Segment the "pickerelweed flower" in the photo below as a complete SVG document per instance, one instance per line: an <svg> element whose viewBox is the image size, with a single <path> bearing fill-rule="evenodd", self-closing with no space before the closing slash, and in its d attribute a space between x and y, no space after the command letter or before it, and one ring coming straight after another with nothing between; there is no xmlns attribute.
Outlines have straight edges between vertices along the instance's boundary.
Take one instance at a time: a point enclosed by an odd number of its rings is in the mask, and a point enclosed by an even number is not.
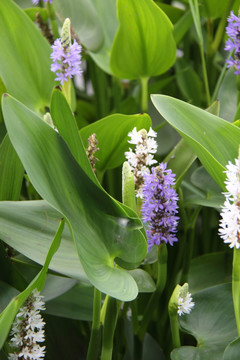
<svg viewBox="0 0 240 360"><path fill-rule="evenodd" d="M155 139L154 139L158 134L150 128L149 133L144 129L137 131L135 126L134 129L127 135L131 138L128 142L132 144L136 145L135 152L130 148L128 152L125 152L126 159L127 159L131 169L133 172L135 181L136 197L143 198L142 190L143 182L143 175L147 172L149 172L148 166L150 166L157 162L154 158L152 154L156 153L157 149L157 143Z"/></svg>
<svg viewBox="0 0 240 360"><path fill-rule="evenodd" d="M153 167L151 173L144 173L144 184L142 189L144 200L142 207L142 218L144 223L148 223L147 236L149 245L148 250L150 250L154 244L158 245L162 242L168 243L171 245L178 240L175 235L177 231L176 228L180 217L176 216L178 207L177 202L178 196L173 186L175 183L175 176L170 169L166 169L167 165L166 163L160 163L158 167Z"/></svg>
<svg viewBox="0 0 240 360"><path fill-rule="evenodd" d="M178 299L178 311L177 311L180 316L184 314L189 314L194 306L196 304L192 301L192 297L191 295L188 291L186 292L184 288L183 290L184 285L180 291ZM186 283L187 287L188 289L188 285Z"/></svg>
<svg viewBox="0 0 240 360"><path fill-rule="evenodd" d="M231 58L225 61L227 61L227 67L232 67L232 65L235 69L235 74L240 74L240 17L238 17L231 11L230 15L228 18L228 25L226 28L226 32L229 37L230 38L226 41L225 50L233 52L233 56L229 57Z"/></svg>
<svg viewBox="0 0 240 360"><path fill-rule="evenodd" d="M35 6L36 5L39 3L39 0L32 0L32 2ZM44 2L49 2L51 5L52 1L53 0L44 0Z"/></svg>
<svg viewBox="0 0 240 360"><path fill-rule="evenodd" d="M62 34L61 38L55 40L52 46L53 51L51 55L53 62L51 66L51 71L56 72L57 77L55 79L56 81L60 81L62 84L70 79L75 75L78 75L82 73L80 66L81 62L81 46L74 40L73 44L71 44L70 25L70 20L66 19L63 26Z"/></svg>
<svg viewBox="0 0 240 360"><path fill-rule="evenodd" d="M45 346L40 346L38 343L44 342L44 332L43 328L45 323L44 323L40 314L40 310L45 310L44 302L42 301L42 297L37 289L35 289L25 302L23 306L19 311L13 324L11 333L12 337L10 346L13 352L9 355L9 359L14 360L24 359L25 360L37 360L44 359L45 350Z"/></svg>
<svg viewBox="0 0 240 360"><path fill-rule="evenodd" d="M219 235L224 241L224 243L228 243L231 248L235 247L236 249L240 249L240 163L239 159L235 159L235 164L229 162L227 166L226 175L226 179L225 183L227 191L228 192L224 193L226 198L220 214L222 218L220 221Z"/></svg>

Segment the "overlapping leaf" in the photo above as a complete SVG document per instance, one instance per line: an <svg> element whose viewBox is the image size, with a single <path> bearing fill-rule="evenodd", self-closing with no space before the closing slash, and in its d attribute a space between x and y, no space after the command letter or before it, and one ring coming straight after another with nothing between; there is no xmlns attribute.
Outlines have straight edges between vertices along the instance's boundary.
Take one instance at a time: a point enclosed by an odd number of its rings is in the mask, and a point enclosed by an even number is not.
<svg viewBox="0 0 240 360"><path fill-rule="evenodd" d="M147 248L146 241L141 231L142 227L140 220L134 218L134 212L128 211L129 217L123 207L113 200L99 187L92 182L75 160L62 138L48 125L43 122L39 117L13 98L6 96L3 100L3 113L10 138L28 174L31 181L40 195L67 218L73 236L82 265L90 281L100 290L122 300L131 300L137 296L137 285L129 273L114 266L114 260L128 268L133 268L139 264L146 254Z"/></svg>

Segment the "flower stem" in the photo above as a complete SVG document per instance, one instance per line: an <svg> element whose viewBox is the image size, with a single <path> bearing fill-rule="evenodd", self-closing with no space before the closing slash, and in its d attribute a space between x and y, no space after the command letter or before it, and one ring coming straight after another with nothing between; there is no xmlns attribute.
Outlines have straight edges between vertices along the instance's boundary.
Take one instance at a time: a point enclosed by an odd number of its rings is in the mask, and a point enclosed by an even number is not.
<svg viewBox="0 0 240 360"><path fill-rule="evenodd" d="M141 324L138 329L137 333L141 341L142 341L147 330L148 325L151 320L153 312L156 308L161 294L164 289L166 283L167 273L167 259L168 255L166 243L162 243L158 248L158 274L157 278L156 291L152 294L145 311L143 315L143 319Z"/></svg>
<svg viewBox="0 0 240 360"><path fill-rule="evenodd" d="M178 316L177 311L175 314L171 314L169 311L170 324L172 336L173 348L177 348L181 346L181 344L179 330Z"/></svg>
<svg viewBox="0 0 240 360"><path fill-rule="evenodd" d="M141 106L142 112L148 112L148 82L149 78L148 77L146 78L142 77L144 78L141 78Z"/></svg>
<svg viewBox="0 0 240 360"><path fill-rule="evenodd" d="M57 19L54 7L53 6L53 5L48 2L47 1L46 6L47 12L50 19L53 35L54 40L57 40L55 39L59 38L59 34L58 30Z"/></svg>
<svg viewBox="0 0 240 360"><path fill-rule="evenodd" d="M100 327L100 321L101 301L101 292L95 288L94 289L94 294L93 313L93 317L91 333L90 339L87 356L87 360L96 360L98 357L100 341L101 336Z"/></svg>
<svg viewBox="0 0 240 360"><path fill-rule="evenodd" d="M233 262L232 275L232 292L234 308L236 324L237 324L238 336L240 336L240 249L236 249L234 246Z"/></svg>
<svg viewBox="0 0 240 360"><path fill-rule="evenodd" d="M64 81L62 86L62 90L65 97L71 109L71 79L68 79L68 81Z"/></svg>
<svg viewBox="0 0 240 360"><path fill-rule="evenodd" d="M116 300L116 299L110 297L108 301L105 317L103 329L103 336L102 347L101 360L112 360L113 344L114 334L116 325L121 302Z"/></svg>

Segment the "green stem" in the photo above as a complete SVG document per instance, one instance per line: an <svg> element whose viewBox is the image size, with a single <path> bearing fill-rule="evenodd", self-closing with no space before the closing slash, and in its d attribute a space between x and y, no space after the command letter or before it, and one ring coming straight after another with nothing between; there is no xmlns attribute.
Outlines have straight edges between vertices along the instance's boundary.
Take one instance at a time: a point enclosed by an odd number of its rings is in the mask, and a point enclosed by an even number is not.
<svg viewBox="0 0 240 360"><path fill-rule="evenodd" d="M60 37L58 30L57 19L54 7L53 6L53 5L48 2L47 1L46 6L47 12L50 19L53 35L54 40L55 40Z"/></svg>
<svg viewBox="0 0 240 360"><path fill-rule="evenodd" d="M157 307L158 301L162 292L164 289L166 283L167 275L167 259L168 255L166 243L162 243L158 248L158 274L157 278L156 291L152 294L145 311L143 315L143 319L141 324L139 328L138 329L137 333L141 341L142 340L143 340L148 327L149 323L151 320L153 313Z"/></svg>
<svg viewBox="0 0 240 360"><path fill-rule="evenodd" d="M148 77L146 78L141 78L141 108L143 113L148 112L148 82L149 78Z"/></svg>
<svg viewBox="0 0 240 360"><path fill-rule="evenodd" d="M109 298L104 322L103 331L102 351L101 356L101 360L112 360L113 344L114 334L117 321L118 315L120 308L121 302L116 300L117 299Z"/></svg>
<svg viewBox="0 0 240 360"><path fill-rule="evenodd" d="M173 316L173 314L169 313L170 321L171 330L172 336L173 348L177 348L181 346L181 344L179 330L178 316L176 312Z"/></svg>
<svg viewBox="0 0 240 360"><path fill-rule="evenodd" d="M195 235L195 226L197 218L201 209L201 206L198 206L195 210L192 216L188 230L186 236L187 241L185 247L185 254L182 273L181 280L182 284L188 281L188 275L193 252L193 248Z"/></svg>
<svg viewBox="0 0 240 360"><path fill-rule="evenodd" d="M90 339L87 356L87 360L96 360L98 357L100 341L101 336L100 327L100 321L101 301L101 292L95 288L94 289L94 294L93 313L93 317L91 334Z"/></svg>
<svg viewBox="0 0 240 360"><path fill-rule="evenodd" d="M65 97L71 109L71 79L68 79L68 81L64 81L62 86L62 90Z"/></svg>
<svg viewBox="0 0 240 360"><path fill-rule="evenodd" d="M234 246L233 262L232 277L232 292L234 308L236 324L237 324L238 336L240 336L240 249L236 249Z"/></svg>
<svg viewBox="0 0 240 360"><path fill-rule="evenodd" d="M200 43L200 52L202 64L203 77L205 89L206 91L206 98L207 106L210 106L211 102L210 94L209 89L208 78L207 74L206 63L204 53L203 43L201 41Z"/></svg>
<svg viewBox="0 0 240 360"><path fill-rule="evenodd" d="M220 87L222 84L224 77L226 73L227 67L227 63L225 62L224 66L223 66L219 77L217 83L215 87L214 92L211 99L211 103L213 103L217 98L219 91ZM229 59L230 57L230 53L228 58Z"/></svg>

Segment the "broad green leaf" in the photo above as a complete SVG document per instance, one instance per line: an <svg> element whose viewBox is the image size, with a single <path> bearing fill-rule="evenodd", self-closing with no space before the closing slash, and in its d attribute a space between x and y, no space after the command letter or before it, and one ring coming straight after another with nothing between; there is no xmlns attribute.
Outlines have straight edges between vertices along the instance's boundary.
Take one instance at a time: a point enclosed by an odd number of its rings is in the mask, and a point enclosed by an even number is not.
<svg viewBox="0 0 240 360"><path fill-rule="evenodd" d="M0 281L0 312L2 312L7 306L14 296L16 296L19 292L19 291L15 289L15 288L4 282Z"/></svg>
<svg viewBox="0 0 240 360"><path fill-rule="evenodd" d="M220 116L226 120L232 122L234 118L234 116L237 110L237 78L235 74L234 73L234 69L232 68L227 71L222 84L220 88L218 96L218 100L220 101Z"/></svg>
<svg viewBox="0 0 240 360"><path fill-rule="evenodd" d="M93 287L89 285L84 285L80 283L71 289L60 296L56 297L52 300L46 302L46 313L57 316L73 319L91 321L92 319L93 295Z"/></svg>
<svg viewBox="0 0 240 360"><path fill-rule="evenodd" d="M224 17L226 9L229 2L229 0L221 0L221 2L220 2L217 0L203 0L200 8L201 12L202 15L212 19ZM236 0L233 7L238 11L240 5L240 1L238 0Z"/></svg>
<svg viewBox="0 0 240 360"><path fill-rule="evenodd" d="M233 307L232 298L231 283L215 286L199 292L194 295L193 298L195 305L191 313L180 317L180 324L183 330L195 337L197 341L197 347L188 346L184 346L174 350L171 354L171 359L174 360L207 360L205 359L217 360L222 359L224 350L228 343L237 337L237 332Z"/></svg>
<svg viewBox="0 0 240 360"><path fill-rule="evenodd" d="M233 161L238 155L238 151L240 140L240 129L224 120L196 107L179 100L163 95L152 95L152 102L160 113L179 133L196 154L206 169L216 182L220 185L222 189L225 189L224 183L225 175L223 172L228 161Z"/></svg>
<svg viewBox="0 0 240 360"><path fill-rule="evenodd" d="M179 43L190 28L193 22L191 11L188 11L180 18L176 24L174 24L173 35L177 45Z"/></svg>
<svg viewBox="0 0 240 360"><path fill-rule="evenodd" d="M131 300L137 296L137 286L134 280L126 271L115 267L114 261L128 269L133 269L140 263L147 253L147 244L142 231L142 223L131 209L121 206L104 191L94 183L90 179L78 164L60 135L22 104L9 96L3 98L3 109L4 117L10 138L25 168L32 183L40 195L45 199L68 220L71 232L75 242L81 263L91 283L103 292L122 300Z"/></svg>
<svg viewBox="0 0 240 360"><path fill-rule="evenodd" d="M19 158L9 139L8 135L6 135L0 146L0 200L18 200L20 195L24 171L23 167Z"/></svg>
<svg viewBox="0 0 240 360"><path fill-rule="evenodd" d="M156 3L161 9L168 17L173 24L175 24L182 16L184 12L183 9L181 9L177 7L162 3L163 2L157 1L156 2Z"/></svg>
<svg viewBox="0 0 240 360"><path fill-rule="evenodd" d="M41 34L35 25L24 12L11 0L6 1L1 1L0 6L0 34L1 32L0 43L1 52L0 61L0 75L9 93L32 109L39 110L43 110L45 106L49 105L51 92L54 85L54 75L50 70L50 58L51 48L47 41Z"/></svg>
<svg viewBox="0 0 240 360"><path fill-rule="evenodd" d="M114 114L102 119L81 129L80 132L85 148L88 146L88 137L94 133L95 133L98 141L98 147L101 149L96 153L96 157L100 160L96 164L96 168L101 172L118 167L123 163L125 159L124 152L128 150L130 146L128 142L129 139L128 134L135 126L139 131L143 128L149 130L151 123L150 115L144 114L130 115Z"/></svg>
<svg viewBox="0 0 240 360"><path fill-rule="evenodd" d="M53 121L57 128L58 128L59 132L67 144L73 155L79 164L85 171L90 178L91 178L95 183L96 179L86 155L84 154L85 150L83 146L81 137L80 137L76 121L69 106L65 97L59 90L54 90L51 100L51 113Z"/></svg>
<svg viewBox="0 0 240 360"><path fill-rule="evenodd" d="M61 221L55 236L52 242L42 269L39 273L28 286L25 290L18 295L13 298L9 304L0 315L0 349L1 349L7 337L13 321L18 311L22 305L32 292L35 289L42 290L44 285L47 271L52 258L55 253L58 249L61 240L61 236L64 226L64 221Z"/></svg>
<svg viewBox="0 0 240 360"><path fill-rule="evenodd" d="M192 67L188 65L186 61L183 59L178 59L176 62L175 66L178 74L176 80L177 78L177 83L182 94L187 101L195 105L200 106L202 101L202 82L198 75L193 69Z"/></svg>
<svg viewBox="0 0 240 360"><path fill-rule="evenodd" d="M113 74L110 68L110 51L113 43L114 37L118 27L117 13L116 6L116 1L102 0L90 0L94 7L98 15L98 18L101 24L102 29L104 36L104 41L102 47L96 52L88 52L94 61L101 69L109 74Z"/></svg>
<svg viewBox="0 0 240 360"><path fill-rule="evenodd" d="M164 162L168 162L168 168L172 169L173 173L176 174L176 187L177 189L180 185L186 173L196 158L195 154L190 147L186 142L184 139L181 139L173 149L167 156L164 160Z"/></svg>
<svg viewBox="0 0 240 360"><path fill-rule="evenodd" d="M96 10L93 5L91 1L87 0L54 0L54 7L59 18L63 22L65 18L70 18L72 26L75 32L78 36L82 44L89 50L95 52L101 47L104 40L102 28Z"/></svg>
<svg viewBox="0 0 240 360"><path fill-rule="evenodd" d="M114 40L110 57L110 64L113 72L117 77L130 79L145 78L162 74L170 68L175 61L176 53L176 45L172 33L173 27L171 22L162 10L151 0L128 0L127 5L124 0L118 0L117 3L118 8L119 28Z"/></svg>
<svg viewBox="0 0 240 360"><path fill-rule="evenodd" d="M239 359L240 347L240 338L237 338L237 339L230 343L226 348L223 355L223 360L237 360Z"/></svg>
<svg viewBox="0 0 240 360"><path fill-rule="evenodd" d="M57 229L58 223L62 216L59 212L54 209L45 201L28 201L12 202L0 201L0 238L6 243L27 257L39 264L43 265L45 259L52 240ZM80 263L76 251L75 246L72 240L70 232L66 225L62 235L62 240L58 250L50 264L50 269L78 280L89 282Z"/></svg>
<svg viewBox="0 0 240 360"><path fill-rule="evenodd" d="M145 271L141 269L130 270L129 272L136 282L137 283L139 292L143 292L148 293L154 292L156 289L155 283L154 282L151 276Z"/></svg>
<svg viewBox="0 0 240 360"><path fill-rule="evenodd" d="M219 252L215 253L207 254L192 259L190 267L189 276L188 281L190 289L193 294L202 290L222 283L231 281L232 267L232 256L231 252Z"/></svg>

